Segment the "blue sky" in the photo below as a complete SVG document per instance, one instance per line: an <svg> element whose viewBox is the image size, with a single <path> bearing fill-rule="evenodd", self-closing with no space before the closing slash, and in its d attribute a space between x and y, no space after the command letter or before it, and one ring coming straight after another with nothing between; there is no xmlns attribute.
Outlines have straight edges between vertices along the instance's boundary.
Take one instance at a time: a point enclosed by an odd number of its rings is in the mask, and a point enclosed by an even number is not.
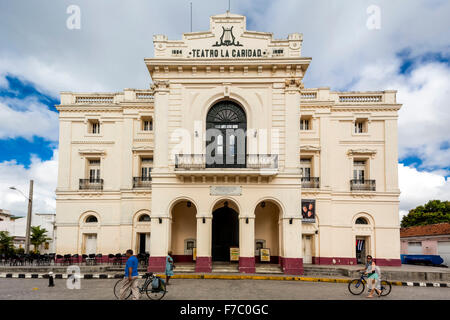
<svg viewBox="0 0 450 320"><path fill-rule="evenodd" d="M28 179L37 177L37 211L54 211L54 191L56 187L58 134L58 115L54 105L59 104L59 91L90 92L114 92L129 88L148 88L151 81L142 59L153 56L152 35L164 33L171 39L180 39L183 32L189 32L189 1L179 0L155 1L135 0L132 6L123 1L113 0L15 1L0 1L0 38L5 40L0 48L0 207L24 214L26 210L22 200L3 190L13 183L26 191ZM448 102L450 98L450 40L447 34L435 30L450 30L450 5L448 1L411 0L407 2L382 0L375 1L357 0L337 3L331 0L311 1L284 0L270 1L231 1L232 12L247 15L247 30L273 32L275 38L286 38L289 33L303 32L303 56L313 57L304 81L306 87L329 87L333 90L398 90L397 101L404 105L399 113L399 176L402 195L400 209L402 213L432 198L449 199L450 189L450 146ZM194 0L194 31L208 30L209 16L222 13L228 8L228 1ZM68 5L77 4L81 10L81 30L69 30L66 25ZM366 24L369 15L366 9L373 4L379 6L381 14L381 29L369 30Z"/></svg>
<svg viewBox="0 0 450 320"><path fill-rule="evenodd" d="M9 139L0 139L0 162L9 161L13 161L28 168L31 162L31 158L32 154L45 161L51 159L53 155L53 149L58 148L58 140L52 141L36 135L27 139L20 137ZM20 104L20 101L31 99L36 100L53 112L57 112L55 107L59 102L56 98L42 93L37 89L33 83L22 79L12 74L5 76L7 83L7 87L0 87L0 101L5 98L16 99L19 103L9 103L8 105L13 109L19 111L25 108Z"/></svg>

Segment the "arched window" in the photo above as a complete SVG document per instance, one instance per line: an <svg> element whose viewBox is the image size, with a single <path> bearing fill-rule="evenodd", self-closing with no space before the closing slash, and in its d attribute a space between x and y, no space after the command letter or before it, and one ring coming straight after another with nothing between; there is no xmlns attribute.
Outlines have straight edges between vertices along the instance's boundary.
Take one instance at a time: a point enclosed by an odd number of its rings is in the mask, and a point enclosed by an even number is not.
<svg viewBox="0 0 450 320"><path fill-rule="evenodd" d="M360 217L356 220L355 224L365 224L365 225L369 224L367 220L368 219L362 218L364 217Z"/></svg>
<svg viewBox="0 0 450 320"><path fill-rule="evenodd" d="M236 167L245 167L246 161L246 132L247 124L246 115L243 109L237 104L231 101L220 101L213 106L209 111L207 115L206 122L207 135L206 140L207 146L207 167L217 168Z"/></svg>
<svg viewBox="0 0 450 320"><path fill-rule="evenodd" d="M86 219L86 223L97 223L98 221L98 220L95 216L91 215L90 217L89 215Z"/></svg>
<svg viewBox="0 0 450 320"><path fill-rule="evenodd" d="M148 214L144 214L140 216L138 220L140 222L150 222L151 220L149 215Z"/></svg>

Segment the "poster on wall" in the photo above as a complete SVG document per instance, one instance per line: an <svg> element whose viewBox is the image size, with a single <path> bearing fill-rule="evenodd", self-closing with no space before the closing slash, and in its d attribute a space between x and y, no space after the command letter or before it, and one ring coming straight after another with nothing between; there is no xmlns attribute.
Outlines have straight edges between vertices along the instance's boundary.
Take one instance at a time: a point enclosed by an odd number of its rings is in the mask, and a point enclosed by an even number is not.
<svg viewBox="0 0 450 320"><path fill-rule="evenodd" d="M315 221L315 200L302 199L302 222L307 223L314 223Z"/></svg>
<svg viewBox="0 0 450 320"><path fill-rule="evenodd" d="M231 247L233 248L230 248L230 261L239 261L239 248L233 247L235 248Z"/></svg>
<svg viewBox="0 0 450 320"><path fill-rule="evenodd" d="M259 248L260 254L260 261L263 262L270 262L270 249L266 248L261 248L260 250Z"/></svg>

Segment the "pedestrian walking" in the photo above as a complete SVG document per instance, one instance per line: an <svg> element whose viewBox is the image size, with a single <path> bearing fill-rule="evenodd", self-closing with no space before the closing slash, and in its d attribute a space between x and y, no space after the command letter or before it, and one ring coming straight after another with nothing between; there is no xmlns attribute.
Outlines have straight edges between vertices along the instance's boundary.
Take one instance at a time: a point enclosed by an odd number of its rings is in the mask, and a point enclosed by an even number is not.
<svg viewBox="0 0 450 320"><path fill-rule="evenodd" d="M137 284L138 286L138 261L137 257L133 255L133 250L130 249L126 251L127 260L125 268L125 274L123 283L122 287L120 291L120 299L124 301L127 297L127 293L130 288L133 296L133 300L139 300L140 296L139 290Z"/></svg>
<svg viewBox="0 0 450 320"><path fill-rule="evenodd" d="M170 276L171 277L174 275L173 270L175 267L173 259L171 256L172 255L172 251L169 251L167 256L166 257L166 267L165 271L166 279L166 285L169 285Z"/></svg>

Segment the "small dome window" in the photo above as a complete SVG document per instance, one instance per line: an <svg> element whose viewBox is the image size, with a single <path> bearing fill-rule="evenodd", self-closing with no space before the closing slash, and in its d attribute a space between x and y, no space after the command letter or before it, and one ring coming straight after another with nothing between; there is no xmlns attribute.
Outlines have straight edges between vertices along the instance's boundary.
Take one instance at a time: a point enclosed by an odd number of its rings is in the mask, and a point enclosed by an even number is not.
<svg viewBox="0 0 450 320"><path fill-rule="evenodd" d="M97 223L98 221L98 220L95 216L91 215L90 217L89 215L86 219L86 223Z"/></svg>
<svg viewBox="0 0 450 320"><path fill-rule="evenodd" d="M144 214L140 216L138 221L141 222L150 222L151 220L149 215L148 214Z"/></svg>
<svg viewBox="0 0 450 320"><path fill-rule="evenodd" d="M362 224L367 225L368 223L368 221L364 218L360 217L356 220L355 224Z"/></svg>

